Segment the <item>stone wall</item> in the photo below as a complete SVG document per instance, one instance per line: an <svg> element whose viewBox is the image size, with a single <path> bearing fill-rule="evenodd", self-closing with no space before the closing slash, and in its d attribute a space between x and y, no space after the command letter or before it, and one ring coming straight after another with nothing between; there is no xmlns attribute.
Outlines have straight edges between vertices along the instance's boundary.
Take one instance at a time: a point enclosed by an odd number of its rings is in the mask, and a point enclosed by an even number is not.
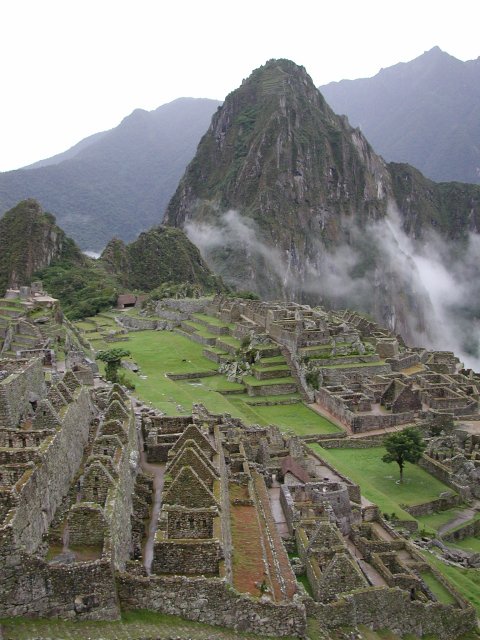
<svg viewBox="0 0 480 640"><path fill-rule="evenodd" d="M392 589L379 587L357 591L341 598L334 603L324 604L311 602L307 603L307 613L317 618L320 624L328 630L344 626L355 627L359 625L366 625L374 630L387 628L398 635L413 634L419 637L430 633L440 640L450 640L476 628L476 616L474 608L456 608L438 603L426 603L410 600L410 594L397 588Z"/></svg>
<svg viewBox="0 0 480 640"><path fill-rule="evenodd" d="M222 556L220 545L218 540L197 540L163 540L158 544L155 540L152 568L152 573L185 574L199 575L206 574L218 574L219 562Z"/></svg>
<svg viewBox="0 0 480 640"><path fill-rule="evenodd" d="M90 422L93 411L88 390L83 387L75 393L75 400L63 410L62 427L55 435L44 440L38 451L41 461L34 469L28 481L21 487L18 506L10 523L14 535L15 545L31 553L35 551L54 516L56 510L68 489L81 461L84 447L87 442Z"/></svg>
<svg viewBox="0 0 480 640"><path fill-rule="evenodd" d="M152 576L148 578L134 576L127 574L121 574L117 582L120 602L123 609L146 609L160 612L214 625L224 626L242 632L248 632L276 636L303 636L306 628L305 610L301 603L275 604L268 599L258 599L239 594L222 580L216 579Z"/></svg>
<svg viewBox="0 0 480 640"><path fill-rule="evenodd" d="M22 418L32 412L31 399L38 400L44 397L46 393L43 371L43 367L41 358L36 358L31 360L17 363L20 370L13 373L4 379L0 381L0 424L8 428L17 428Z"/></svg>
<svg viewBox="0 0 480 640"><path fill-rule="evenodd" d="M471 536L480 537L480 520L471 520L458 527L452 531L442 536L442 539L447 541L454 542Z"/></svg>
<svg viewBox="0 0 480 640"><path fill-rule="evenodd" d="M91 620L109 620L118 619L120 615L113 573L108 559L74 564L50 564L35 556L30 556L23 554L8 555L5 559L1 557L3 578L0 588L0 617L23 616L46 617L58 617Z"/></svg>
<svg viewBox="0 0 480 640"><path fill-rule="evenodd" d="M449 468L440 462L432 458L425 454L423 454L418 463L419 466L423 468L435 477L455 491L459 492L461 496L467 499L471 497L470 493L470 488L467 486L463 486L458 484L452 479L452 475Z"/></svg>
<svg viewBox="0 0 480 640"><path fill-rule="evenodd" d="M457 494L451 494L431 501L416 505L406 506L402 505L402 508L413 516L416 517L424 515L428 515L436 512L446 510L459 505L464 501L461 496Z"/></svg>

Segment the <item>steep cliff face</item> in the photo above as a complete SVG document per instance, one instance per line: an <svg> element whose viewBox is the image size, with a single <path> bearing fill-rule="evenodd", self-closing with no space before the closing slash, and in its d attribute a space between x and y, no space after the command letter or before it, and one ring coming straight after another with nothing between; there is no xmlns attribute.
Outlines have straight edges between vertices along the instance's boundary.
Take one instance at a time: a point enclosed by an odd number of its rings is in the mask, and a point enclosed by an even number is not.
<svg viewBox="0 0 480 640"><path fill-rule="evenodd" d="M34 273L49 266L52 262L67 259L73 263L82 264L84 259L81 253L74 243L56 224L54 216L44 212L38 202L32 199L21 202L3 216L0 220L0 295L4 294L6 288L13 286L19 286L29 284Z"/></svg>
<svg viewBox="0 0 480 640"><path fill-rule="evenodd" d="M421 244L433 228L446 238L467 239L469 231L477 229L480 218L480 188L457 183L437 185L407 165L388 165L376 154L360 131L351 127L346 118L334 115L304 69L287 60L272 60L252 73L213 116L212 122L167 209L164 222L185 229L214 270L235 286L253 289L266 298L281 298L361 308L409 339L428 335L432 310L425 287L420 278L411 240Z"/></svg>

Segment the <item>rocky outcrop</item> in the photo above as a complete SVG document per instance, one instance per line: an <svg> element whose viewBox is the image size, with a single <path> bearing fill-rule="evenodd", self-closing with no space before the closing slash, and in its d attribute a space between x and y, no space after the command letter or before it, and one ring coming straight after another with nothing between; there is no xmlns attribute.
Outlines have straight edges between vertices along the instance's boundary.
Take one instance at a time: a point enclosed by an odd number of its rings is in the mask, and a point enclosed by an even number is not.
<svg viewBox="0 0 480 640"><path fill-rule="evenodd" d="M29 284L34 273L49 266L52 262L66 258L75 263L82 264L83 260L82 254L72 241L56 224L54 216L44 212L37 201L30 199L21 202L5 214L0 220L0 297L4 294L6 288Z"/></svg>

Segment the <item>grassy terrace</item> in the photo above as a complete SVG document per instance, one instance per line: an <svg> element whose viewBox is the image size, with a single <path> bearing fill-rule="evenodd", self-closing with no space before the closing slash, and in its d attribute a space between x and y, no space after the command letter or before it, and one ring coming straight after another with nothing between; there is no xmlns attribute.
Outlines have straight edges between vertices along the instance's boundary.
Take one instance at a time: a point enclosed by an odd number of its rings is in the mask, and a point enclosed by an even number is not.
<svg viewBox="0 0 480 640"><path fill-rule="evenodd" d="M220 327L226 327L232 330L235 328L235 325L231 323L227 323L215 317L200 313L193 313L192 317L205 322L208 322L210 325Z"/></svg>
<svg viewBox="0 0 480 640"><path fill-rule="evenodd" d="M135 395L163 411L168 415L185 415L190 413L193 402L201 402L211 411L217 413L228 413L243 420L248 424L276 424L284 430L290 430L300 435L336 432L338 428L300 402L299 394L256 398L247 397L244 385L228 381L225 376L218 374L200 378L189 378L182 380L170 380L166 374L193 374L201 372L212 373L217 371L217 365L202 355L204 347L181 335L172 332L150 331L141 331L128 334L129 340L120 344L131 351L132 358L141 367L140 376L130 372L126 372L127 377L136 385ZM299 400L295 405L253 406L249 402L260 401L275 401L279 399L292 399ZM119 345L115 343L105 343L99 333L97 338L90 341L96 349L106 349ZM269 384L284 380L262 381ZM257 385L262 383L252 378ZM242 393L238 395L231 393L236 391ZM233 395L221 395L228 392ZM294 379L287 378L288 383ZM87 334L89 340L92 334Z"/></svg>
<svg viewBox="0 0 480 640"><path fill-rule="evenodd" d="M245 376L243 379L246 384L253 386L268 386L280 384L295 384L294 378L290 376L286 377L261 380L259 380L252 376Z"/></svg>
<svg viewBox="0 0 480 640"><path fill-rule="evenodd" d="M55 619L33 619L22 618L0 619L0 624L4 633L4 637L10 640L31 640L35 638L39 640L53 639L84 640L100 639L105 640L144 640L148 638L177 638L181 640L210 640L214 638L220 640L233 640L239 638L258 640L260 636L231 630L186 620L178 617L147 611L124 612L120 621L70 621ZM269 639L265 636L261 636L265 640Z"/></svg>
<svg viewBox="0 0 480 640"><path fill-rule="evenodd" d="M446 564L428 551L424 551L423 554L427 562L445 576L453 585L476 609L478 618L480 616L480 570L476 569L464 569Z"/></svg>
<svg viewBox="0 0 480 640"><path fill-rule="evenodd" d="M443 585L435 576L434 574L429 571L422 571L421 576L424 581L432 592L437 598L440 603L451 605L455 605L456 601L447 589Z"/></svg>
<svg viewBox="0 0 480 640"><path fill-rule="evenodd" d="M374 447L366 449L324 449L314 443L312 449L359 485L365 497L378 505L382 513L390 514L395 513L399 519L411 520L415 519L403 509L401 505L409 506L423 503L439 497L440 493L450 490L447 486L416 465L406 463L403 485L397 482L399 476L397 464L385 464L381 459L386 450L381 447Z"/></svg>
<svg viewBox="0 0 480 640"><path fill-rule="evenodd" d="M381 366L386 364L385 360L379 360L377 361L367 362L363 362L351 364L324 365L320 365L322 369L346 369L364 367L372 367Z"/></svg>

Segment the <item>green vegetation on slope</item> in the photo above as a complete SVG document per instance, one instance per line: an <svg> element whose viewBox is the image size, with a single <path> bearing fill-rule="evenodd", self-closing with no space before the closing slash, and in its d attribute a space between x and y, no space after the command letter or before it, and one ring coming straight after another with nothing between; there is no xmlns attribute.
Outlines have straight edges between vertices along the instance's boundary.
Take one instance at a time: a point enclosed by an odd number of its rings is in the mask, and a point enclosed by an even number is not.
<svg viewBox="0 0 480 640"><path fill-rule="evenodd" d="M70 320L79 319L94 315L99 312L109 308L115 303L119 292L118 284L113 276L106 271L100 262L86 257L84 263L80 266L72 265L64 261L56 263L36 274L43 282L45 289L53 296L59 299L65 314Z"/></svg>
<svg viewBox="0 0 480 640"><path fill-rule="evenodd" d="M79 319L94 315L114 305L118 294L130 291L146 292L154 289L160 298L165 293L180 295L210 293L225 289L220 280L213 275L202 259L198 250L181 230L163 227L159 227L141 234L136 241L128 245L117 239L112 239L99 260L82 256L73 241L69 240L71 251L68 255L63 254L36 274L42 280L47 291L59 299L67 317L71 319ZM80 261L72 259L72 255L81 257Z"/></svg>
<svg viewBox="0 0 480 640"><path fill-rule="evenodd" d="M202 293L219 290L220 284L218 279L213 275L201 256L196 246L192 244L185 234L178 229L163 226L159 226L141 234L135 241L127 245L120 240L114 239L109 243L102 254L101 259L107 270L116 276L122 286L128 289L148 292L164 283L173 284L188 283L192 286L196 285Z"/></svg>

